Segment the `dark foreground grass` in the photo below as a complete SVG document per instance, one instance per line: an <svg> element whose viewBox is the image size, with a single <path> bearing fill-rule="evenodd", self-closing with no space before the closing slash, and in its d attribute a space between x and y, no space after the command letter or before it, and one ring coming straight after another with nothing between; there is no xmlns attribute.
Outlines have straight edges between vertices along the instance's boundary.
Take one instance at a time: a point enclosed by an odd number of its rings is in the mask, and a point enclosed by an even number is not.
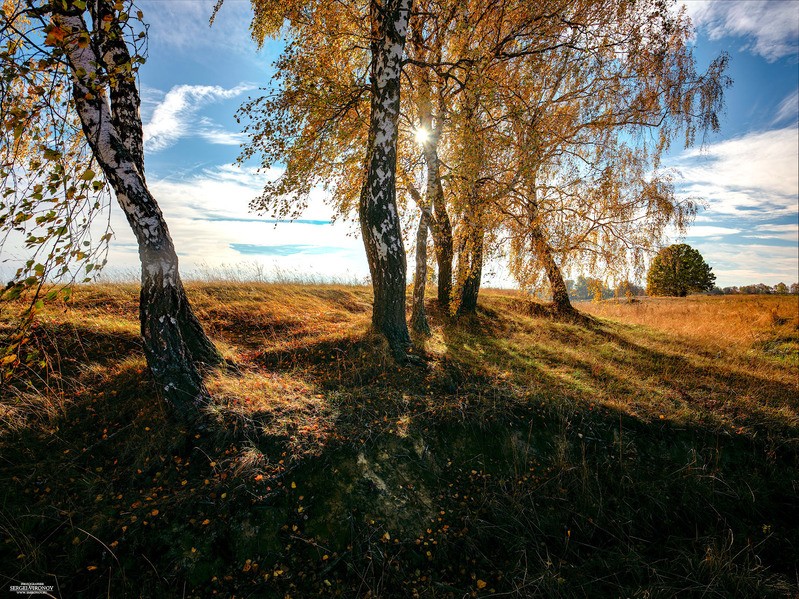
<svg viewBox="0 0 799 599"><path fill-rule="evenodd" d="M741 298L726 306L704 300L582 307L612 319L588 316L565 322L544 318L513 294L486 293L477 317L451 325L434 313L433 336L418 340L430 368L396 368L381 340L368 334L370 294L364 287L204 284L189 289L202 320L241 372L208 374L214 401L203 429L183 432L171 424L148 376L137 335L136 288L121 286L79 288L70 304L42 313L29 344L47 365L21 369L0 391L0 566L2 590L21 582L43 582L60 597L462 597L466 596L625 597L797 597L799 546L799 309L795 302ZM711 330L706 323L709 314L726 325ZM12 326L5 310L0 335Z"/></svg>

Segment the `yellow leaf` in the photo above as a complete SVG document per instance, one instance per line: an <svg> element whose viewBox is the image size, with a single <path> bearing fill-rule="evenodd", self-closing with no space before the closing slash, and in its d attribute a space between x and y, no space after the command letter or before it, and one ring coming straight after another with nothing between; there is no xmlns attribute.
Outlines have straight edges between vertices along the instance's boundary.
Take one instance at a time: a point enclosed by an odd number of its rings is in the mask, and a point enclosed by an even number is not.
<svg viewBox="0 0 799 599"><path fill-rule="evenodd" d="M53 26L49 31L46 37L45 41L45 45L50 46L54 46L61 42L65 39L66 35L66 31L57 26Z"/></svg>
<svg viewBox="0 0 799 599"><path fill-rule="evenodd" d="M487 585L487 583L485 581L478 579L476 583L476 585L478 589L482 589L486 587Z"/></svg>

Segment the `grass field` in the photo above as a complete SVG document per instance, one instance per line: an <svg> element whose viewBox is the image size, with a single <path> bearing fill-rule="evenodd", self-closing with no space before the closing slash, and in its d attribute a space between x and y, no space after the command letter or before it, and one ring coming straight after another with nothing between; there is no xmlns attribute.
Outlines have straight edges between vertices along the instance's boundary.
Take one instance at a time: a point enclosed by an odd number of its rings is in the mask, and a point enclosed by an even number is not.
<svg viewBox="0 0 799 599"><path fill-rule="evenodd" d="M571 321L553 320L514 292L483 292L477 318L447 323L430 304L433 334L417 341L430 367L395 367L382 340L369 333L371 290L361 287L218 283L189 284L194 308L216 342L241 371L209 373L207 383L214 397L205 428L187 434L171 424L146 370L138 335L136 286L114 285L78 287L69 304L51 305L39 316L29 343L44 365L22 368L0 388L0 581L4 589L24 581L51 584L62 597L462 597L466 596L625 597L798 597L799 577L799 301L796 296L695 297L577 305L583 316ZM0 312L0 336L13 329L13 305Z"/></svg>

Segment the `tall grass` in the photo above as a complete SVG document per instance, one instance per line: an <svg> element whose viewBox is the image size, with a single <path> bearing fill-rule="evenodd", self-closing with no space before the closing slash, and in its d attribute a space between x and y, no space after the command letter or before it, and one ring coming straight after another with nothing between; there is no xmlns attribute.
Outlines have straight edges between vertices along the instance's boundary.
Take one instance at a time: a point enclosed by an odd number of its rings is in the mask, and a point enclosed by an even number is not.
<svg viewBox="0 0 799 599"><path fill-rule="evenodd" d="M205 425L186 437L172 425L147 373L138 335L137 284L78 285L70 302L46 306L29 340L48 361L19 372L0 388L0 574L8 581L56 580L65 596L359 596L386 597L539 596L560 597L611 596L789 596L796 584L799 453L799 324L794 298L693 298L579 305L583 318L560 322L527 309L517 294L490 290L482 296L478 316L452 323L430 301L432 336L417 340L428 368L397 368L383 340L370 333L371 292L368 287L206 279L186 284L198 316L239 371L209 373L206 381L213 398ZM11 329L10 312L2 312L0 336Z"/></svg>
<svg viewBox="0 0 799 599"><path fill-rule="evenodd" d="M740 347L745 347L771 337L792 334L799 328L799 295L754 295L750 296L691 296L684 298L647 298L630 303L624 300L612 300L596 303L582 302L577 304L579 309L596 316L620 320L624 322L643 325L701 343L711 347L727 347L731 344Z"/></svg>

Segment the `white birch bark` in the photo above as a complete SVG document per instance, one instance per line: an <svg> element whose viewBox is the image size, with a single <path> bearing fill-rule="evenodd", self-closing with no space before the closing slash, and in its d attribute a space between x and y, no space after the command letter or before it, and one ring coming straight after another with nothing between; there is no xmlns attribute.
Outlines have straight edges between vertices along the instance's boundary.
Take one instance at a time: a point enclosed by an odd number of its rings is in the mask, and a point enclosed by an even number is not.
<svg viewBox="0 0 799 599"><path fill-rule="evenodd" d="M382 3L372 0L370 6L373 39L371 44L372 58L371 75L372 91L369 144L367 156L367 175L360 201L360 223L371 274L374 294L373 327L386 337L396 358L402 362L408 359L407 352L411 345L405 315L405 295L406 259L396 202L396 152L400 98L400 76L412 0L388 0Z"/></svg>
<svg viewBox="0 0 799 599"><path fill-rule="evenodd" d="M142 267L140 309L141 330L148 364L163 396L175 407L179 417L185 420L195 420L208 399L196 362L221 362L221 357L204 334L189 305L178 271L178 259L162 213L145 182L141 141L141 123L138 111L138 91L127 88L124 82L111 85L111 91L107 93L101 67L109 61L118 66L125 57L118 44L106 45L105 56L98 55L97 48L104 44L79 43L80 36L92 36L81 14L65 14L53 13L50 22L65 32L63 48L69 62L73 83L73 98L87 141L113 189L120 205L137 240ZM114 98L118 101L113 107L108 101ZM199 332L202 339L190 339Z"/></svg>

